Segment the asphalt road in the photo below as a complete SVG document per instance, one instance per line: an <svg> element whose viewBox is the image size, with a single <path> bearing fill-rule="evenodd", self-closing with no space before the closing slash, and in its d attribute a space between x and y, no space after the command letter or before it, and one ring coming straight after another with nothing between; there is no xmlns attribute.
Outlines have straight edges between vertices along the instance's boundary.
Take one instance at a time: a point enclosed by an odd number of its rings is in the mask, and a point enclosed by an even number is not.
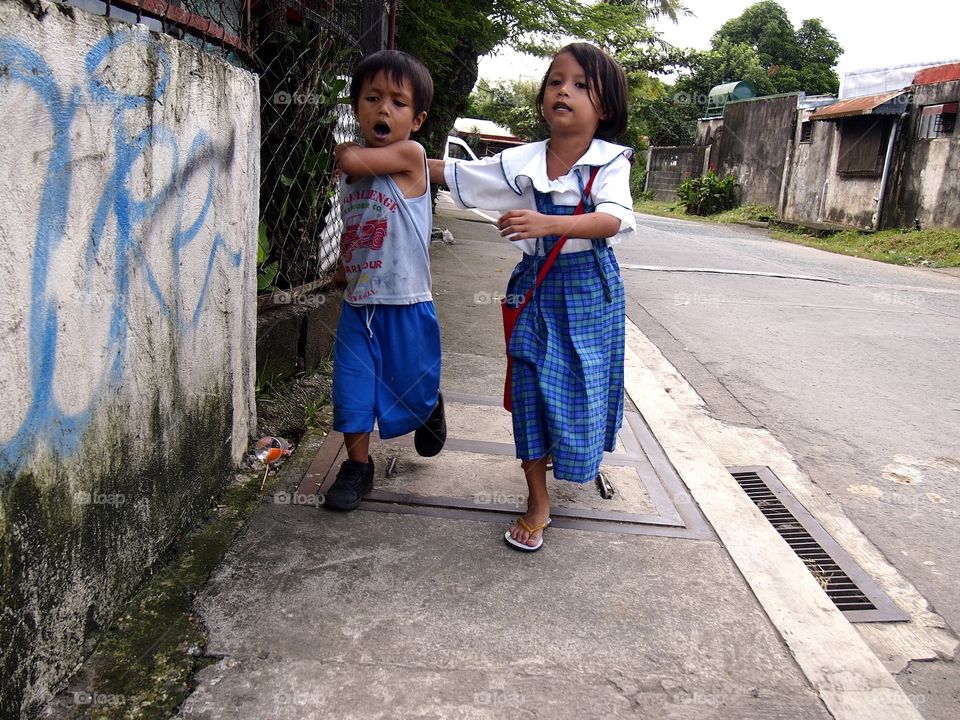
<svg viewBox="0 0 960 720"><path fill-rule="evenodd" d="M960 396L960 277L930 270L906 268L841 256L770 239L764 231L738 226L721 226L638 215L638 237L617 247L628 295L627 313L708 403L710 412L723 421L767 429L783 443L812 481L834 497L863 532L916 587L955 630L960 629Z"/></svg>

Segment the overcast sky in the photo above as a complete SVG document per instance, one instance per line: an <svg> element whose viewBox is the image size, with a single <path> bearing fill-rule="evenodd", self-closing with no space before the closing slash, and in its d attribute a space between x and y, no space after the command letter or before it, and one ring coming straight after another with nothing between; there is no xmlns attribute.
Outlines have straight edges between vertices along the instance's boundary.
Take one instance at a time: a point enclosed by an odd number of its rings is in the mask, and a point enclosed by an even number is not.
<svg viewBox="0 0 960 720"><path fill-rule="evenodd" d="M838 61L837 71L840 76L847 71L895 65L960 60L960 3L955 0L913 0L909 2L886 0L778 0L795 28L806 18L820 18L827 29L834 34L845 51ZM665 39L676 46L709 49L711 36L727 20L739 15L757 0L684 0L695 17L680 17L676 26L668 20L657 24ZM505 50L501 55L480 59L480 76L490 80L526 77L541 80L547 62Z"/></svg>

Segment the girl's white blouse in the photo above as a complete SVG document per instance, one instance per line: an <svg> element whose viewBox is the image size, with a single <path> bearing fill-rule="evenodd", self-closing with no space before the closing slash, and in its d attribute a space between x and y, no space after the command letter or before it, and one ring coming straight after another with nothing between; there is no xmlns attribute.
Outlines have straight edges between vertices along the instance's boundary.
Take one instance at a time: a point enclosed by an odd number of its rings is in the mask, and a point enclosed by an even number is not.
<svg viewBox="0 0 960 720"><path fill-rule="evenodd" d="M576 207L580 198L580 185L577 178L578 173L586 186L592 166L601 166L590 193L596 212L608 213L621 221L618 233L606 240L608 245L616 244L626 235L632 234L636 228L629 182L631 149L595 138L587 151L567 174L554 180L547 178L545 153L549 151L549 141L536 142L508 149L495 156L473 161L448 162L445 167L445 180L454 201L460 207L490 210L501 213L511 209L537 209L533 189L552 194L553 204ZM568 238L561 253L569 253L592 249L592 241L587 239ZM536 239L510 241L527 254L535 254Z"/></svg>

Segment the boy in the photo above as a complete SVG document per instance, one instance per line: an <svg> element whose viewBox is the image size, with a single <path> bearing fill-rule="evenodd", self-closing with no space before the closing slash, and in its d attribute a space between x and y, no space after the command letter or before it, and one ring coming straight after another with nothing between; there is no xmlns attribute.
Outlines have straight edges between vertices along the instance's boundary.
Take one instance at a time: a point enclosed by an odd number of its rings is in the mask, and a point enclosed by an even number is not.
<svg viewBox="0 0 960 720"><path fill-rule="evenodd" d="M349 143L338 145L335 152L341 175L342 216L346 225L341 240L341 266L337 273L347 286L335 339L333 385L334 429L343 433L348 454L324 500L327 508L347 511L355 509L373 486L374 469L368 442L376 420L381 438L393 438L415 430L415 445L419 455L434 456L442 449L446 436L443 400L439 392L440 368L440 330L432 300L429 258L432 212L425 150L409 137L425 121L433 96L433 84L428 69L407 53L387 50L365 57L355 69L350 87L351 101L366 146Z"/></svg>

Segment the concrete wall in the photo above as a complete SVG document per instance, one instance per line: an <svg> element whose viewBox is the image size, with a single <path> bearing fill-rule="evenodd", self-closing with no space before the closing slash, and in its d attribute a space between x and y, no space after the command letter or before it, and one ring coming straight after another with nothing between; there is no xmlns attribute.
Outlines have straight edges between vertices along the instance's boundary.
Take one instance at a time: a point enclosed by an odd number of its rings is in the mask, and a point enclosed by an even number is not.
<svg viewBox="0 0 960 720"><path fill-rule="evenodd" d="M800 110L797 115L792 157L787 166L780 212L781 218L788 222L809 225L820 225L842 228L871 229L876 208L880 184L880 176L861 177L837 174L840 145L840 123L832 121L813 121L811 142L800 143L801 126L810 118L811 110ZM885 123L894 121L888 118L879 120Z"/></svg>
<svg viewBox="0 0 960 720"><path fill-rule="evenodd" d="M710 146L722 142L723 126L723 118L712 118L708 119L699 119L697 123L697 129L695 145L700 146Z"/></svg>
<svg viewBox="0 0 960 720"><path fill-rule="evenodd" d="M254 422L255 269L259 163L259 100L256 78L177 41L67 7L6 0L0 4L0 308L0 548L0 718L35 712L81 660L84 638L108 623L163 551L201 515L243 452Z"/></svg>
<svg viewBox="0 0 960 720"><path fill-rule="evenodd" d="M711 165L719 175L735 175L739 183L738 195L741 203L777 207L780 197L783 174L793 135L798 102L798 94L789 94L727 103L724 109L722 140L711 156Z"/></svg>
<svg viewBox="0 0 960 720"><path fill-rule="evenodd" d="M678 200L676 189L685 179L691 176L698 177L703 173L704 155L706 148L694 146L683 146L671 147L651 147L650 158L645 189L654 193L655 199L668 202Z"/></svg>
<svg viewBox="0 0 960 720"><path fill-rule="evenodd" d="M834 154L834 146L836 139L835 124L827 122L813 122L811 141L803 144L799 140L802 123L808 121L811 110L799 110L795 131L792 159L785 170L787 174L780 206L780 215L783 220L796 223L823 222L822 211L825 194L832 179L836 177L834 169L829 164Z"/></svg>
<svg viewBox="0 0 960 720"><path fill-rule="evenodd" d="M960 228L960 204L953 199L960 197L960 130L955 130L952 136L933 139L917 139L916 134L923 106L960 101L960 80L938 84L914 87L911 118L904 125L898 144L897 163L894 167L894 182L888 193L884 215L884 227L913 227L915 219L919 221L922 227Z"/></svg>

